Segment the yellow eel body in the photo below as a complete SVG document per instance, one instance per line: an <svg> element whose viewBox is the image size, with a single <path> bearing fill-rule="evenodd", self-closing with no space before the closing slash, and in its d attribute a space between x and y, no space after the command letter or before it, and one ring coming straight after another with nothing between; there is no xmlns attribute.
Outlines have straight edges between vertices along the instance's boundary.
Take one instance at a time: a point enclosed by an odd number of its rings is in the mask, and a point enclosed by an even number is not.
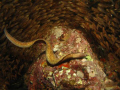
<svg viewBox="0 0 120 90"><path fill-rule="evenodd" d="M81 53L69 54L62 57L60 59L56 58L55 54L53 52L52 48L50 44L47 40L42 39L38 39L28 42L22 42L18 40L13 37L7 32L6 28L5 27L4 32L6 37L15 45L22 48L27 48L31 46L37 41L44 41L46 44L47 45L46 50L46 57L48 62L52 65L54 65L59 64L59 63L69 59L80 58L82 58L86 56L85 54Z"/></svg>

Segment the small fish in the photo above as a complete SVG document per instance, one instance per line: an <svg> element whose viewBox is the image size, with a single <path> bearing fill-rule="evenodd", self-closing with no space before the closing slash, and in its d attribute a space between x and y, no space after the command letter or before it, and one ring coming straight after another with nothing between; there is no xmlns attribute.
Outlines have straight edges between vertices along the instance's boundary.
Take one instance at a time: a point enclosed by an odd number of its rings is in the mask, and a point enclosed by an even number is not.
<svg viewBox="0 0 120 90"><path fill-rule="evenodd" d="M85 54L81 53L68 54L60 58L61 59L56 58L55 54L53 52L52 48L50 44L47 40L42 39L38 39L28 42L22 42L18 40L13 37L7 32L6 28L5 27L4 32L6 36L9 40L10 41L15 45L22 48L27 48L31 46L36 42L38 41L42 41L46 43L47 47L46 48L46 56L47 60L51 65L55 65L60 63L64 61L69 59L82 58L86 56Z"/></svg>

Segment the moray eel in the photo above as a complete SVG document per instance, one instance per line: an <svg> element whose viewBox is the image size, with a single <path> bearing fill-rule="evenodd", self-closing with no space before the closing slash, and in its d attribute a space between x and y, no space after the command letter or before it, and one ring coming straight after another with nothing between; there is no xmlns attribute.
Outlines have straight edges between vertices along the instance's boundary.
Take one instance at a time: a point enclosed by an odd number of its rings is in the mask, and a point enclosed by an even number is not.
<svg viewBox="0 0 120 90"><path fill-rule="evenodd" d="M68 54L58 59L59 58L56 58L55 54L53 52L52 48L50 44L47 40L42 39L38 39L28 42L22 42L18 40L13 37L7 32L6 27L4 30L5 35L9 40L10 41L15 45L22 48L27 48L31 46L36 42L39 41L44 41L42 42L46 43L47 47L46 48L46 54L47 62L48 60L49 64L54 65L59 64L59 63L69 59L82 58L86 56L85 54L81 53Z"/></svg>

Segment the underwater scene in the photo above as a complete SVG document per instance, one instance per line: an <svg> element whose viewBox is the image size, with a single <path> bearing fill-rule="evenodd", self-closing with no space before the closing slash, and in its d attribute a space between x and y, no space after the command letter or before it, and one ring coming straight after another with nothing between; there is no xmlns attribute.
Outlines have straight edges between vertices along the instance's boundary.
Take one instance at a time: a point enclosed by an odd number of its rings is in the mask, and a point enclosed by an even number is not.
<svg viewBox="0 0 120 90"><path fill-rule="evenodd" d="M0 90L120 90L120 0L0 0Z"/></svg>

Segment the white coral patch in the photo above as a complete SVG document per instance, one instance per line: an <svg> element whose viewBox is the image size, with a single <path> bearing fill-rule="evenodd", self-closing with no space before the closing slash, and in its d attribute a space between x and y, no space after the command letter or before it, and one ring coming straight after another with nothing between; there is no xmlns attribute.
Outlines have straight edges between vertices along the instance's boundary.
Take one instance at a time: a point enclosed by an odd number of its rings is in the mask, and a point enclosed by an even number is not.
<svg viewBox="0 0 120 90"><path fill-rule="evenodd" d="M76 41L76 43L80 43L81 42L81 38L77 38Z"/></svg>
<svg viewBox="0 0 120 90"><path fill-rule="evenodd" d="M52 31L56 37L57 38L59 38L63 33L63 31L61 27L54 27L53 31Z"/></svg>
<svg viewBox="0 0 120 90"><path fill-rule="evenodd" d="M61 70L60 72L59 70L59 75L62 75L63 74L63 70Z"/></svg>
<svg viewBox="0 0 120 90"><path fill-rule="evenodd" d="M86 67L87 72L90 73L91 71L90 67Z"/></svg>
<svg viewBox="0 0 120 90"><path fill-rule="evenodd" d="M95 77L95 71L91 71L89 74L90 77Z"/></svg>
<svg viewBox="0 0 120 90"><path fill-rule="evenodd" d="M66 71L67 76L69 72L70 74L71 69L67 69L69 70L66 70Z"/></svg>
<svg viewBox="0 0 120 90"><path fill-rule="evenodd" d="M77 71L77 76L81 78L85 77L84 76L83 72L79 71Z"/></svg>
<svg viewBox="0 0 120 90"><path fill-rule="evenodd" d="M73 76L76 77L76 73L73 73Z"/></svg>
<svg viewBox="0 0 120 90"><path fill-rule="evenodd" d="M67 67L62 66L62 69L67 69Z"/></svg>
<svg viewBox="0 0 120 90"><path fill-rule="evenodd" d="M76 83L81 84L82 84L82 80L80 78L78 82Z"/></svg>
<svg viewBox="0 0 120 90"><path fill-rule="evenodd" d="M71 77L71 75L68 75L68 79L72 78Z"/></svg>
<svg viewBox="0 0 120 90"><path fill-rule="evenodd" d="M87 60L85 58L80 61L85 62L87 61Z"/></svg>
<svg viewBox="0 0 120 90"><path fill-rule="evenodd" d="M50 77L53 73L54 72L49 72Z"/></svg>
<svg viewBox="0 0 120 90"><path fill-rule="evenodd" d="M58 50L59 49L59 45L55 45L53 49L54 52Z"/></svg>

